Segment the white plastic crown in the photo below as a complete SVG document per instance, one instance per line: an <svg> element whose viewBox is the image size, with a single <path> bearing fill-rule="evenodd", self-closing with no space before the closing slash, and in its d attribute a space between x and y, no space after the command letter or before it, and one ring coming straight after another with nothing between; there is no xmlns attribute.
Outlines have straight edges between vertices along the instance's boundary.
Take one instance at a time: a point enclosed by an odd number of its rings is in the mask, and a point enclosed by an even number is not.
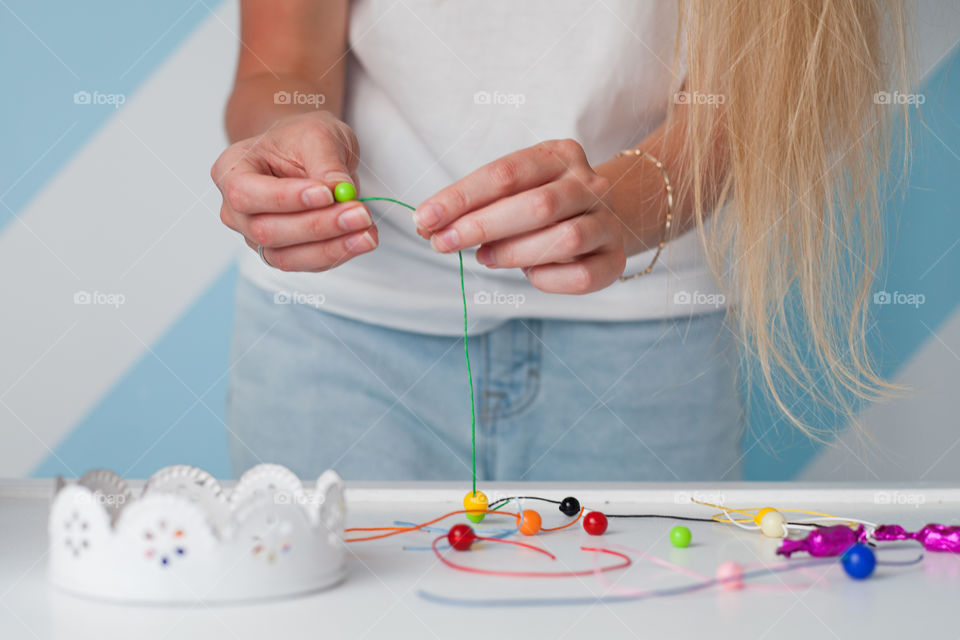
<svg viewBox="0 0 960 640"><path fill-rule="evenodd" d="M233 490L227 493L207 471L185 465L162 468L147 481L139 498L135 498L124 480L113 472L95 469L69 485L59 478L49 517L49 577L56 586L86 596L115 600L167 603L222 602L287 596L317 590L339 582L345 575L345 549L342 537L345 512L342 480L333 470L322 473L312 491L306 491L297 476L281 465L262 464L244 473Z"/></svg>

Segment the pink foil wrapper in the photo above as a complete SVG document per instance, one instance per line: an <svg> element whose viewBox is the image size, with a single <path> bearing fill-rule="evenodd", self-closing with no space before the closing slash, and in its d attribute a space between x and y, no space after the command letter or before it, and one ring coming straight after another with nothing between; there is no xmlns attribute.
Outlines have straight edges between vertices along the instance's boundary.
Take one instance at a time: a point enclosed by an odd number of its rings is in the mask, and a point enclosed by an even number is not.
<svg viewBox="0 0 960 640"><path fill-rule="evenodd" d="M860 540L864 532L862 525L854 529L844 525L836 525L836 526L822 527L810 532L804 539L785 539L777 553L787 557L796 552L806 552L815 557L828 557L839 556Z"/></svg>
<svg viewBox="0 0 960 640"><path fill-rule="evenodd" d="M916 540L928 551L960 553L960 526L954 526L935 524L929 524L914 533L908 532L902 527L898 525L882 525L876 528L871 538L877 541Z"/></svg>

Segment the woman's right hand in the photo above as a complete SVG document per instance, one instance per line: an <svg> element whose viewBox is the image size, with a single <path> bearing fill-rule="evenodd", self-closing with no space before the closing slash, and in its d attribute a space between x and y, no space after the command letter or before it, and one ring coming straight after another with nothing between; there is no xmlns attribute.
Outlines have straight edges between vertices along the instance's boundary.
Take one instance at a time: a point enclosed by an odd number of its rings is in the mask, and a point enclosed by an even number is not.
<svg viewBox="0 0 960 640"><path fill-rule="evenodd" d="M263 256L270 265L282 271L320 272L333 268L356 256L373 250L378 244L378 234L368 209L360 202L335 203L332 191L338 182L357 184L355 172L358 160L357 138L349 127L328 112L316 111L290 116L282 119L260 136L239 141L226 149L212 166L211 175L223 197L220 216L224 225L242 234L250 248L264 247Z"/></svg>

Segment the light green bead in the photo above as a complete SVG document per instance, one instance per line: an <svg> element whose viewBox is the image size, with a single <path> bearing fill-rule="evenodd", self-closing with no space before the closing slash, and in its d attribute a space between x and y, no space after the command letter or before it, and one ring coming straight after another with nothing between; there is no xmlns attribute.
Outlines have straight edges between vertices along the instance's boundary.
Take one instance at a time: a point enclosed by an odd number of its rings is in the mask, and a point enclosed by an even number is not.
<svg viewBox="0 0 960 640"><path fill-rule="evenodd" d="M692 537L691 531L686 526L674 526L670 532L670 540L672 545L677 548L686 548L690 544Z"/></svg>
<svg viewBox="0 0 960 640"><path fill-rule="evenodd" d="M341 182L336 185L334 191L334 197L337 202L345 202L355 200L357 196L356 189L354 185L348 182Z"/></svg>

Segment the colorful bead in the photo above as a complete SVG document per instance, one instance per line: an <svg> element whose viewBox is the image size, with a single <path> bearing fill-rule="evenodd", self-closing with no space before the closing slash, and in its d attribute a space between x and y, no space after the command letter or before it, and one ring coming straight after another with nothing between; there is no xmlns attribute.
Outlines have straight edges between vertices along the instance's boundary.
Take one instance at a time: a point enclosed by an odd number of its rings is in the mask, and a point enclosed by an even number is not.
<svg viewBox="0 0 960 640"><path fill-rule="evenodd" d="M855 544L845 551L841 559L842 564L845 571L850 577L859 580L868 578L874 571L876 564L876 558L874 552L867 546L863 544Z"/></svg>
<svg viewBox="0 0 960 640"><path fill-rule="evenodd" d="M754 523L759 526L764 515L770 512L777 511L771 507L766 507L759 510L754 516Z"/></svg>
<svg viewBox="0 0 960 640"><path fill-rule="evenodd" d="M583 521L583 528L588 534L597 536L601 535L607 530L608 522L606 517L603 513L596 511L591 511L584 516Z"/></svg>
<svg viewBox="0 0 960 640"><path fill-rule="evenodd" d="M767 537L780 539L786 537L787 533L786 525L786 518L778 511L772 509L765 512L760 519L759 524L762 534Z"/></svg>
<svg viewBox="0 0 960 640"><path fill-rule="evenodd" d="M579 501L574 497L566 497L560 502L559 509L565 516L572 517L579 513L581 507Z"/></svg>
<svg viewBox="0 0 960 640"><path fill-rule="evenodd" d="M684 548L688 547L692 538L691 530L684 526L679 525L672 528L669 535L671 544L677 548Z"/></svg>
<svg viewBox="0 0 960 640"><path fill-rule="evenodd" d="M464 510L471 512L466 514L466 518L473 523L480 523L484 518L489 502L487 496L483 493L478 491L476 492L468 492L463 501Z"/></svg>
<svg viewBox="0 0 960 640"><path fill-rule="evenodd" d="M725 562L718 567L715 577L719 583L721 588L728 591L734 591L743 588L743 569L739 564L732 562Z"/></svg>
<svg viewBox="0 0 960 640"><path fill-rule="evenodd" d="M455 524L449 531L447 536L450 546L454 549L460 551L466 551L470 549L472 544L476 540L476 536L473 530L469 525L463 524Z"/></svg>
<svg viewBox="0 0 960 640"><path fill-rule="evenodd" d="M334 197L337 202L346 202L356 199L357 193L355 186L348 182L341 182L336 185L334 189Z"/></svg>
<svg viewBox="0 0 960 640"><path fill-rule="evenodd" d="M540 530L542 523L541 517L535 510L526 510L522 512L520 521L519 530L522 534L529 536L535 535Z"/></svg>

